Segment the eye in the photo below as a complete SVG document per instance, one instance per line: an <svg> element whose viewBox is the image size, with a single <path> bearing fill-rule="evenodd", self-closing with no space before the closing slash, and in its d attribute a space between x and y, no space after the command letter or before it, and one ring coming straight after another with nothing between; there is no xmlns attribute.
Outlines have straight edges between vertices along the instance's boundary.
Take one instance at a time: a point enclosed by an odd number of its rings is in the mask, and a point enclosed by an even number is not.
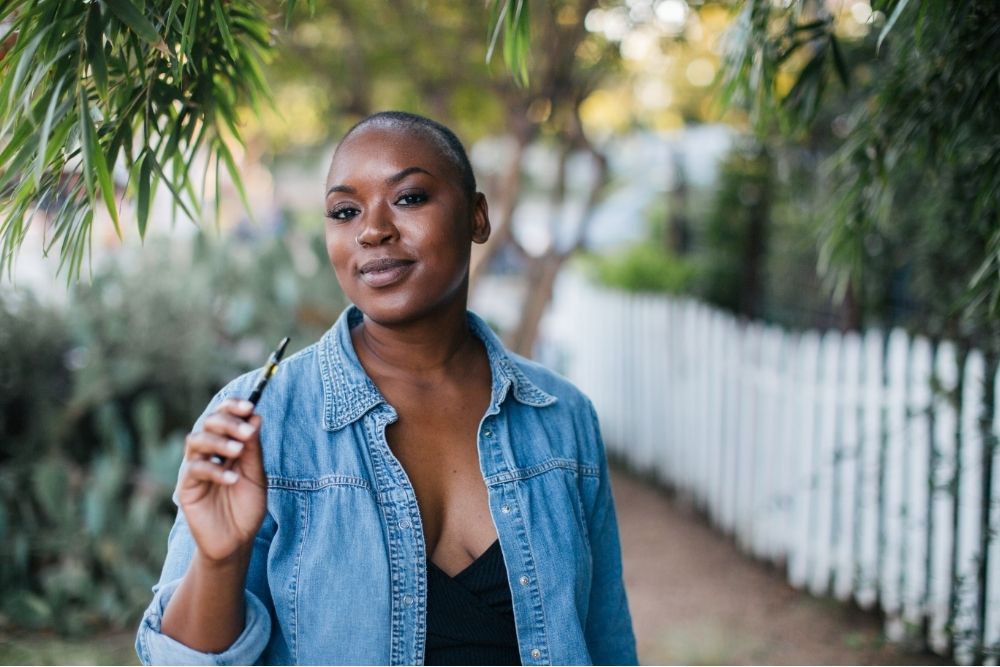
<svg viewBox="0 0 1000 667"><path fill-rule="evenodd" d="M394 202L398 205L403 206L415 206L423 203L427 201L427 195L422 192L408 192L403 194Z"/></svg>
<svg viewBox="0 0 1000 667"><path fill-rule="evenodd" d="M326 217L335 220L349 220L356 216L360 212L357 208L347 205L339 206L332 209L327 212Z"/></svg>

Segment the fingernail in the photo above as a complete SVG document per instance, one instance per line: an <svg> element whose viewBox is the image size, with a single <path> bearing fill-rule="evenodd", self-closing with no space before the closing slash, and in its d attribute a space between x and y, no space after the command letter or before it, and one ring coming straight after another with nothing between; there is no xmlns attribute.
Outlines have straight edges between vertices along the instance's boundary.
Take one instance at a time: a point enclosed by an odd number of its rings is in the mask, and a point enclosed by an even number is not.
<svg viewBox="0 0 1000 667"><path fill-rule="evenodd" d="M244 410L252 410L254 406L250 401L246 400L242 400L239 405L240 408Z"/></svg>
<svg viewBox="0 0 1000 667"><path fill-rule="evenodd" d="M239 475L235 471L227 470L222 475L223 482L227 484L233 484L239 479Z"/></svg>
<svg viewBox="0 0 1000 667"><path fill-rule="evenodd" d="M227 451L233 454L238 454L244 447L243 443L234 440L230 440L226 445Z"/></svg>
<svg viewBox="0 0 1000 667"><path fill-rule="evenodd" d="M240 435L244 437L249 437L253 435L255 431L254 427L250 424L244 423L240 425L238 430Z"/></svg>

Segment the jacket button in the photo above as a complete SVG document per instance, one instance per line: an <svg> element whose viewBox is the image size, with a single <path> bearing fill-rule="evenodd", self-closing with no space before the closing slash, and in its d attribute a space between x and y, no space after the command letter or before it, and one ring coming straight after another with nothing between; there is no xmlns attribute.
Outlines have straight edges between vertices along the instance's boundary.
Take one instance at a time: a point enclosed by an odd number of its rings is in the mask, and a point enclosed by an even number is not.
<svg viewBox="0 0 1000 667"><path fill-rule="evenodd" d="M504 504L501 508L502 513L507 514L511 513L511 508L509 504Z"/></svg>
<svg viewBox="0 0 1000 667"><path fill-rule="evenodd" d="M519 578L519 582L522 586L526 586L528 585L530 580L529 580L528 576L524 575L523 575Z"/></svg>
<svg viewBox="0 0 1000 667"><path fill-rule="evenodd" d="M410 606L414 603L414 599L413 597L409 595L405 595L403 598L403 604L406 606Z"/></svg>
<svg viewBox="0 0 1000 667"><path fill-rule="evenodd" d="M532 658L536 659L540 658L541 654L540 650L536 648L537 649L532 649L530 654Z"/></svg>
<svg viewBox="0 0 1000 667"><path fill-rule="evenodd" d="M401 519L398 523L399 528L403 530L409 529L411 527L411 523L409 519Z"/></svg>

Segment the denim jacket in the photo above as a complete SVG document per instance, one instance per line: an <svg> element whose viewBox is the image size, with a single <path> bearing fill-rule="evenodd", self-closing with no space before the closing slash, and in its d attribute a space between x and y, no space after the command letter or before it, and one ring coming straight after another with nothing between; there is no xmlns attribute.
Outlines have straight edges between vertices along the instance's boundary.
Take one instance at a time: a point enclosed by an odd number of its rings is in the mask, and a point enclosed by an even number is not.
<svg viewBox="0 0 1000 667"><path fill-rule="evenodd" d="M135 649L144 664L423 664L426 628L426 556L420 516L413 488L387 443L385 429L397 416L358 362L349 331L362 314L351 306L319 341L283 362L256 409L262 417L261 443L268 484L267 513L255 539L245 585L245 628L231 646L219 654L200 653L159 632L163 612L192 558L195 545L182 511L178 511L162 572L138 631ZM492 373L491 401L478 430L478 456L508 574L522 664L636 664L635 642L622 579L619 539L604 450L595 413L589 400L566 380L536 364L508 353L486 323L470 312L470 328L485 344ZM226 397L247 397L257 375L253 373L236 378L212 400L198 424Z"/></svg>

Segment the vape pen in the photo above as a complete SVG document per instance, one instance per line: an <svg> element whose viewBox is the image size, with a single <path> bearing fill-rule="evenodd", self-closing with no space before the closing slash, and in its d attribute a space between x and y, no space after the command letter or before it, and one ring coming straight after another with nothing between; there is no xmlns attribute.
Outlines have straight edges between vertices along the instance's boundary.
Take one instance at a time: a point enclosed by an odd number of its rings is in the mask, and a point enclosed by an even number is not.
<svg viewBox="0 0 1000 667"><path fill-rule="evenodd" d="M269 380L276 372L280 361L283 355L289 341L289 337L284 337L275 350L269 357L250 395L247 400L255 406L256 406ZM217 454L213 454L209 460L215 464L224 465L227 460Z"/></svg>

